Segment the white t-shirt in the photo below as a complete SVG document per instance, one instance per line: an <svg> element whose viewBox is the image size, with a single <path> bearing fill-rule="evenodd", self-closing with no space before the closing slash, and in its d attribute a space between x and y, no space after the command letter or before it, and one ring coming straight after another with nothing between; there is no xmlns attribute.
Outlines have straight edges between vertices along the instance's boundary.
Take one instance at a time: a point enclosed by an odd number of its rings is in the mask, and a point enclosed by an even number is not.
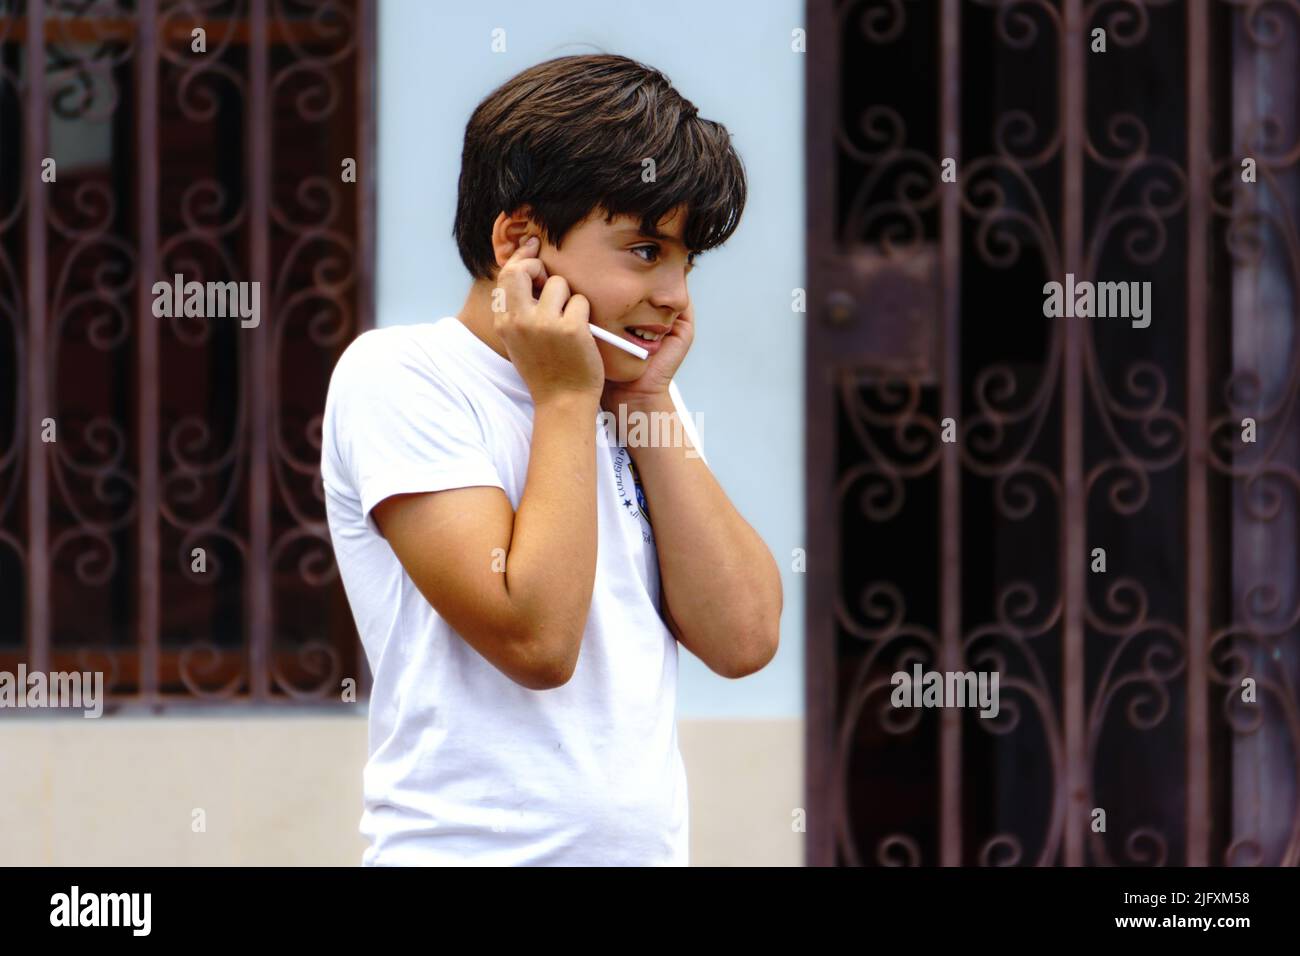
<svg viewBox="0 0 1300 956"><path fill-rule="evenodd" d="M527 477L534 407L529 391L512 363L492 350L453 315L432 323L368 330L347 347L331 376L323 422L322 472L329 529L340 573L373 674L361 833L371 840L363 865L686 865L688 858L688 792L676 731L677 644L660 617L658 565L653 532L628 451L596 420L598 551L593 595L576 670L566 685L543 691L528 690L508 678L464 641L420 594L375 524L370 510L390 495L474 486L500 486L517 510ZM694 445L704 452L674 385L672 398Z"/></svg>

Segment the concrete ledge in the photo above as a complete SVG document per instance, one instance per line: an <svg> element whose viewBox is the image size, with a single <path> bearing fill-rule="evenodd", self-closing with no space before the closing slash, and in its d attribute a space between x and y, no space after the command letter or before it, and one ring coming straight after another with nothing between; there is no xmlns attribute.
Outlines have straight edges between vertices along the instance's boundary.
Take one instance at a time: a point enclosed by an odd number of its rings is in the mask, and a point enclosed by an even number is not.
<svg viewBox="0 0 1300 956"><path fill-rule="evenodd" d="M0 715L0 865L75 866L235 865L358 866L366 843L357 831L361 804L361 771L368 753L365 714L272 715L243 713L187 716L117 716L96 720ZM803 838L792 830L792 811L803 804L802 720L681 720L678 731L690 787L692 864L698 865L802 865ZM206 831L195 832L197 812L201 810Z"/></svg>

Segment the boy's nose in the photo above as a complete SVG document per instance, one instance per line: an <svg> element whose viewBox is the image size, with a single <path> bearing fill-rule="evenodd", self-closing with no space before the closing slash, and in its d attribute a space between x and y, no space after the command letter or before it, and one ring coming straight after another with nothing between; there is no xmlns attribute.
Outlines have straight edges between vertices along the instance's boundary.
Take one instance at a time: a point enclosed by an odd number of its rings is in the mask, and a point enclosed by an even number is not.
<svg viewBox="0 0 1300 956"><path fill-rule="evenodd" d="M655 306L671 309L674 314L679 314L689 308L690 300L686 281L684 272L677 281L669 281L658 289L650 300Z"/></svg>

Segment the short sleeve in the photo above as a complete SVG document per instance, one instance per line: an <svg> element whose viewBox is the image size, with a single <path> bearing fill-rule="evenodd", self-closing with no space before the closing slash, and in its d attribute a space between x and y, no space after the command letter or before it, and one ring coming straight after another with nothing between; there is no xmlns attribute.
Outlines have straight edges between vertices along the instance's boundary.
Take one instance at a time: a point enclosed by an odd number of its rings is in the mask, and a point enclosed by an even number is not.
<svg viewBox="0 0 1300 956"><path fill-rule="evenodd" d="M331 378L332 430L340 464L359 501L367 523L374 527L371 510L383 500L396 494L430 492L470 486L505 487L486 442L479 417L463 392L444 377L431 359L402 337L384 335L386 329L363 334L343 353Z"/></svg>

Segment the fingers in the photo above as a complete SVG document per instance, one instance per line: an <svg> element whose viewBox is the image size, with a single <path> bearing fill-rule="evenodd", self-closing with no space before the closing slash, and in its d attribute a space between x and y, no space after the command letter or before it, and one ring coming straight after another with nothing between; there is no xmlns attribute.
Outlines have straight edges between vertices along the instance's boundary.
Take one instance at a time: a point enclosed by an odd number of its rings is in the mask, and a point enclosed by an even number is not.
<svg viewBox="0 0 1300 956"><path fill-rule="evenodd" d="M540 239L534 236L529 238L519 245L507 263L516 262L531 277L533 288L539 288L549 277L544 264L540 258Z"/></svg>
<svg viewBox="0 0 1300 956"><path fill-rule="evenodd" d="M562 277L549 275L538 255L539 242L535 236L521 244L501 268L497 284L505 290L508 312L522 315L529 311L528 306L534 305L532 292L540 283L541 291L535 303L536 310L547 317L571 319L577 317L585 324L590 314L589 302L585 297L573 295L567 281Z"/></svg>
<svg viewBox="0 0 1300 956"><path fill-rule="evenodd" d="M528 291L528 301L532 300L534 290L542 287L549 277L544 264L539 258L522 259L510 268L512 273L527 277L526 284L522 283L518 287L521 292Z"/></svg>
<svg viewBox="0 0 1300 956"><path fill-rule="evenodd" d="M518 244L516 249L503 265L504 266L523 259L536 256L540 246L540 239L536 236L530 236Z"/></svg>
<svg viewBox="0 0 1300 956"><path fill-rule="evenodd" d="M538 268L535 273L530 267L529 273L532 278L532 283L534 288L541 288L550 277L543 262L538 258L534 260L524 260L527 262L537 262Z"/></svg>
<svg viewBox="0 0 1300 956"><path fill-rule="evenodd" d="M546 281L538 300L538 309L548 317L559 317L570 297L570 290L567 282L562 276L550 276Z"/></svg>
<svg viewBox="0 0 1300 956"><path fill-rule="evenodd" d="M590 305L588 299L580 293L571 296L564 308L563 315L565 319L578 322L584 326L589 322L590 314Z"/></svg>
<svg viewBox="0 0 1300 956"><path fill-rule="evenodd" d="M521 246L502 267L498 275L498 286L505 290L508 310L519 312L533 302L533 289L540 283L546 282L549 277L544 265L534 252L530 257L527 246Z"/></svg>

